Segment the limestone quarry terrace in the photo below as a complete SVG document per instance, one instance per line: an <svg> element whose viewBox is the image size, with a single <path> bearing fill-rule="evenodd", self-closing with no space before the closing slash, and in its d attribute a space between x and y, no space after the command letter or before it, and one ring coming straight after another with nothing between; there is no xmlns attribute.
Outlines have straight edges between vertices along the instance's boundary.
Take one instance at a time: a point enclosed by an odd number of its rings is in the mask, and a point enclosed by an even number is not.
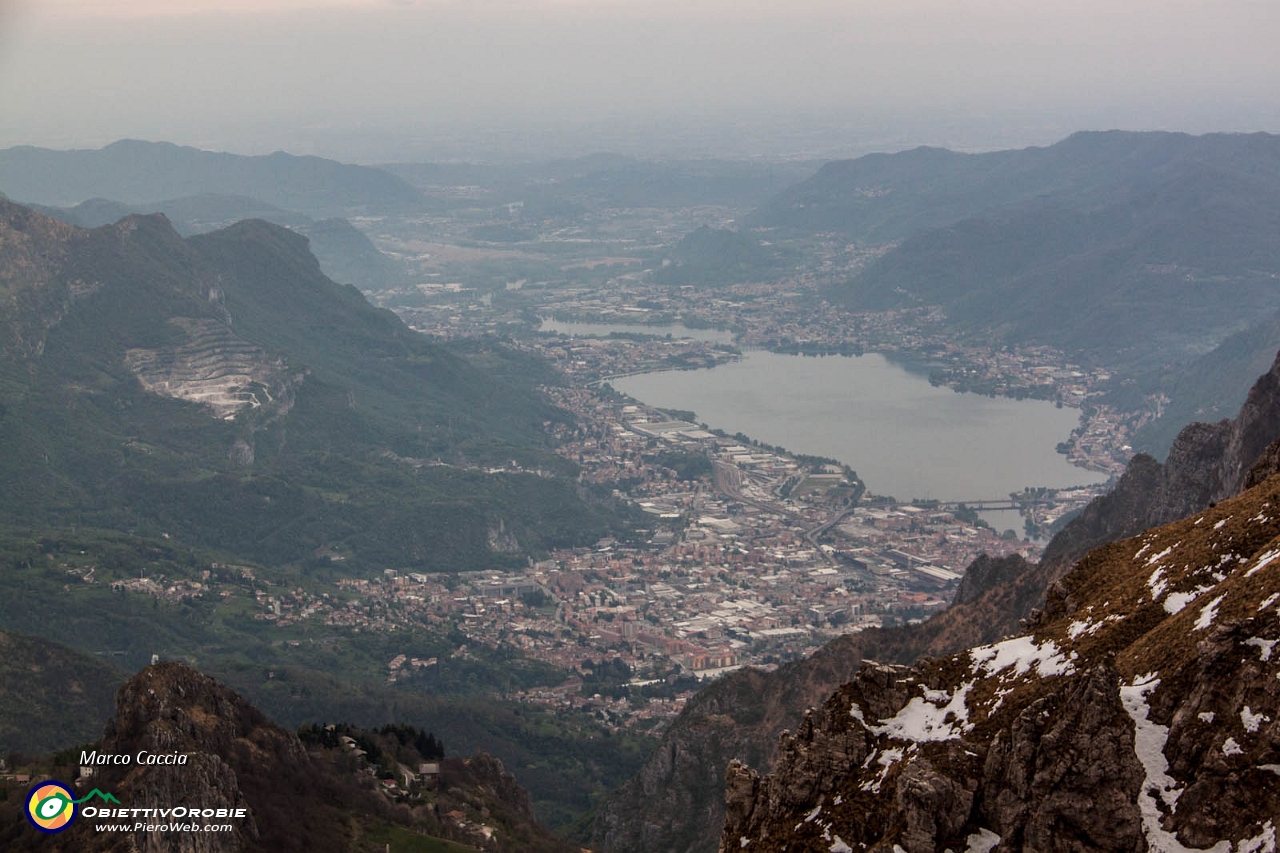
<svg viewBox="0 0 1280 853"><path fill-rule="evenodd" d="M1114 705L1112 730L1138 783L1117 808L1128 809L1149 850L1212 850L1216 853L1275 852L1280 799L1280 608L1280 480L1278 474L1241 495L1186 519L1093 551L1049 591L1045 607L1028 621L1029 633L907 668L869 663L819 711L811 711L797 735L785 735L775 775L757 783L749 820L734 829L734 774L747 771L730 768L730 819L723 849L775 850L904 849L892 843L904 796L939 774L967 787L970 804L954 817L961 835L938 828L937 842L953 837L952 849L993 849L993 836L1014 832L1016 850L1027 828L991 825L996 806L981 801L995 752L1007 751L1019 728L1038 727L1042 737L1071 714L1070 705ZM759 813L765 808L784 811L790 824L782 834ZM824 764L832 768L829 779L800 782L806 770ZM791 814L787 804L808 785L816 796ZM1077 764L1051 771L1062 776L1085 772Z"/></svg>

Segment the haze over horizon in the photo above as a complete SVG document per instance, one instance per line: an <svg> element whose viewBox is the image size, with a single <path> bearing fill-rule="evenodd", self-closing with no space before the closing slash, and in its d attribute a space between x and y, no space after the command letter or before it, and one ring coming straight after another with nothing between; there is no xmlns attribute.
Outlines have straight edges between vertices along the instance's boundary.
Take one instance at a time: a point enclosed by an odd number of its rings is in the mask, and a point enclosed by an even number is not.
<svg viewBox="0 0 1280 853"><path fill-rule="evenodd" d="M965 4L920 0L892 5L806 0L799 2L512 0L466 3L449 0L123 0L0 0L0 146L96 147L129 136L248 153L280 149L357 161L541 158L610 150L651 157L783 157L820 159L923 144L978 149L1050 143L1078 129L1280 131L1280 66L1271 41L1280 28L1280 5L1250 0L1214 4L1137 2L1120 7L1095 0L1058 9L996 0Z"/></svg>

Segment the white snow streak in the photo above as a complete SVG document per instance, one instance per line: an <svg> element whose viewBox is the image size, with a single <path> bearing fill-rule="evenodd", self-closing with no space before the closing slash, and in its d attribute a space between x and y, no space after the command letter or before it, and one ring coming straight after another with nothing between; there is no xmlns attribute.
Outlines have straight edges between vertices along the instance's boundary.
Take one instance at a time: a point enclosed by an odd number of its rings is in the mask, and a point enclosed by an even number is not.
<svg viewBox="0 0 1280 853"><path fill-rule="evenodd" d="M1245 572L1244 577L1250 577L1265 567L1278 558L1280 558L1280 550L1272 550L1259 557L1255 565Z"/></svg>
<svg viewBox="0 0 1280 853"><path fill-rule="evenodd" d="M1161 811L1152 791L1157 793L1169 811L1176 811L1176 803L1182 791L1176 780L1168 775L1168 763L1163 752L1168 737L1169 729L1150 720L1147 697L1161 682L1154 672L1135 679L1134 683L1120 687L1120 696L1123 707L1135 723L1135 752L1144 769L1146 778L1139 795L1139 803L1148 844L1151 849L1174 853L1185 850L1173 834L1163 829L1160 821Z"/></svg>
<svg viewBox="0 0 1280 853"><path fill-rule="evenodd" d="M1163 568L1157 568L1152 574L1147 582L1154 600L1158 600L1163 593L1167 586L1167 581L1162 580Z"/></svg>
<svg viewBox="0 0 1280 853"><path fill-rule="evenodd" d="M899 748L883 750L876 761L883 768L876 779L865 783L861 786L862 790L878 793L890 770L895 763L903 758L904 750Z"/></svg>
<svg viewBox="0 0 1280 853"><path fill-rule="evenodd" d="M1226 592L1216 598L1203 608L1194 626L1194 630L1202 630L1211 626L1216 616L1217 607L1226 598Z"/></svg>

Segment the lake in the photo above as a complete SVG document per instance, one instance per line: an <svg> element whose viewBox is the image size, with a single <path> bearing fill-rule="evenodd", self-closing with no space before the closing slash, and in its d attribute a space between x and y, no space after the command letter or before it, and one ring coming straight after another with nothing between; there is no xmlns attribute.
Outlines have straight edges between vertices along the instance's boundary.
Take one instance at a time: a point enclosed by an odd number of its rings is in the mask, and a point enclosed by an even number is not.
<svg viewBox="0 0 1280 853"><path fill-rule="evenodd" d="M612 380L614 387L649 405L696 411L699 421L732 434L741 432L760 442L782 446L793 452L835 458L857 470L871 493L892 495L899 499L975 500L1000 498L1029 486L1065 488L1105 481L1105 475L1075 467L1053 449L1078 425L1079 411L1044 401L992 398L938 387L880 355L808 357L750 351L739 361L706 370L651 373Z"/></svg>

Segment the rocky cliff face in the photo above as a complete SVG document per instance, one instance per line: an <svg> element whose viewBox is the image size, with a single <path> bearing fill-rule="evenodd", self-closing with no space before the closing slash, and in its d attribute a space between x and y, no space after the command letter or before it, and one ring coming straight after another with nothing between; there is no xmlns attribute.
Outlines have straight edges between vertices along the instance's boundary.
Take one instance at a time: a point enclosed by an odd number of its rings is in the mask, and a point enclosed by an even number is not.
<svg viewBox="0 0 1280 853"><path fill-rule="evenodd" d="M1240 491L1249 477L1255 483L1280 469L1280 447L1268 447L1280 434L1280 363L1280 358L1255 385L1236 419L1215 424L1192 424L1183 430L1164 465L1145 455L1136 456L1112 492L1095 500L1049 544L1039 564L982 559L969 569L953 606L919 626L864 632L836 639L810 660L794 662L772 673L736 672L700 693L664 735L662 742L639 772L601 807L592 842L609 853L705 853L715 848L724 809L718 799L724 785L712 773L735 758L767 771L775 762L778 733L801 724L803 709L818 704L869 659L889 664L909 664L926 655L946 655L971 646L995 642L1020 630L1020 622L1045 600L1046 591L1091 549L1182 518Z"/></svg>
<svg viewBox="0 0 1280 853"><path fill-rule="evenodd" d="M1043 610L1023 635L906 667L868 665L782 740L774 772L762 778L737 762L728 768L728 807L721 850L786 851L1096 850L1274 852L1280 812L1280 603L1280 475L1194 516L1093 551L1053 588Z"/></svg>
<svg viewBox="0 0 1280 853"><path fill-rule="evenodd" d="M63 264L68 253L68 244L78 236L78 230L64 223L41 216L27 209L0 199L0 315L5 333L0 352L19 359L37 357L43 350L47 329L58 321L72 299L73 285L62 280L53 272ZM81 282L78 291L83 291L84 286Z"/></svg>

